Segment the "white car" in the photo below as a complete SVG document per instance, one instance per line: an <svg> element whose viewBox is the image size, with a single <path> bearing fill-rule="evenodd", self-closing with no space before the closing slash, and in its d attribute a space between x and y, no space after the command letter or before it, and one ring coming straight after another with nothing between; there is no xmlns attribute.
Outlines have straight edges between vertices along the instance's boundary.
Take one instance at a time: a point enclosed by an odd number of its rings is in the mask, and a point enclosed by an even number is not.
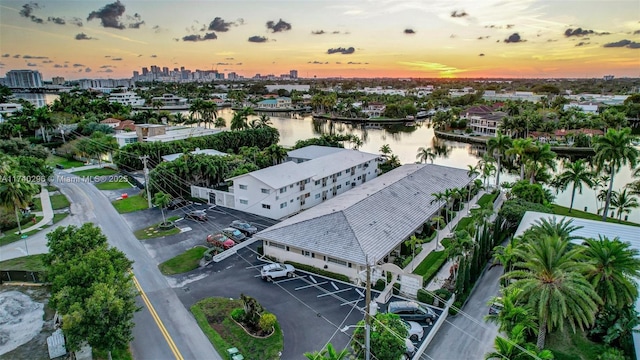
<svg viewBox="0 0 640 360"><path fill-rule="evenodd" d="M295 274L295 269L292 265L286 264L274 263L272 264L264 265L261 270L261 276L263 280L271 281L274 279L284 277L293 277Z"/></svg>
<svg viewBox="0 0 640 360"><path fill-rule="evenodd" d="M403 321L403 323L407 329L408 331L408 335L409 339L413 342L417 342L421 340L424 334L424 330L422 326L418 323L413 321Z"/></svg>

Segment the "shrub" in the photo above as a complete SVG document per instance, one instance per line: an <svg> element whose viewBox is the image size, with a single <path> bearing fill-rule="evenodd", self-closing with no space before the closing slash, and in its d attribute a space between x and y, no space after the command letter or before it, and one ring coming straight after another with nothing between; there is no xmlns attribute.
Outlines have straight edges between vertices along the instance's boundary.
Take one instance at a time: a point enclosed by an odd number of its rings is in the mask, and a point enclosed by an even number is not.
<svg viewBox="0 0 640 360"><path fill-rule="evenodd" d="M425 303L430 305L433 304L434 299L433 295L429 292L423 289L419 289L417 293L417 300L420 302Z"/></svg>
<svg viewBox="0 0 640 360"><path fill-rule="evenodd" d="M244 321L245 315L246 315L244 309L240 308L235 308L237 309L232 310L230 315L235 321L240 322Z"/></svg>
<svg viewBox="0 0 640 360"><path fill-rule="evenodd" d="M553 213L551 209L545 205L529 202L519 199L513 199L505 202L501 208L498 214L500 216L505 220L507 226L512 230L516 230L525 213L528 211L533 211L545 213Z"/></svg>
<svg viewBox="0 0 640 360"><path fill-rule="evenodd" d="M393 294L395 295L399 295L400 291L400 288L401 284L399 283L394 283L393 286Z"/></svg>
<svg viewBox="0 0 640 360"><path fill-rule="evenodd" d="M264 313L260 316L259 325L259 326L262 331L266 333L271 333L277 321L276 317L274 314L268 313Z"/></svg>
<svg viewBox="0 0 640 360"><path fill-rule="evenodd" d="M460 307L462 306L462 302L460 300L456 300L453 304L453 306L449 308L448 313L453 316L454 315L456 315L459 311Z"/></svg>
<svg viewBox="0 0 640 360"><path fill-rule="evenodd" d="M284 262L293 265L297 269L305 271L314 273L320 275L338 280L345 282L350 282L350 278L346 275L335 273L308 265L289 261Z"/></svg>
<svg viewBox="0 0 640 360"><path fill-rule="evenodd" d="M263 254L264 256L264 247L262 246L258 246L257 249L258 254L262 256Z"/></svg>
<svg viewBox="0 0 640 360"><path fill-rule="evenodd" d="M378 279L374 286L373 285L373 289L379 291L383 291L385 287L386 284L384 280L382 279Z"/></svg>
<svg viewBox="0 0 640 360"><path fill-rule="evenodd" d="M442 288L435 290L434 293L437 296L445 300L449 300L451 298L452 294L450 291L444 288Z"/></svg>

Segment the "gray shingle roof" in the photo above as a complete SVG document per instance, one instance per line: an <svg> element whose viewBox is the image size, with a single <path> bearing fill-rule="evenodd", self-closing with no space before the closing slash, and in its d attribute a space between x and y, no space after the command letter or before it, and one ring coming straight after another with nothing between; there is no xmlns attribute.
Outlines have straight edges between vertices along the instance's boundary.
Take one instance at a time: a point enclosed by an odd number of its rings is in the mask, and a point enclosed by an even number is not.
<svg viewBox="0 0 640 360"><path fill-rule="evenodd" d="M293 150L288 152L288 156L291 158L299 158L308 160L317 158L335 153L345 151L350 151L344 148L321 146L315 145L311 145L302 148Z"/></svg>
<svg viewBox="0 0 640 360"><path fill-rule="evenodd" d="M412 164L405 165L298 214L258 233L257 238L268 240L323 254L359 264L365 264L365 256L378 261L384 257L438 211L439 205L431 202L433 198L432 194L456 187L461 187L472 181L465 170L429 164Z"/></svg>

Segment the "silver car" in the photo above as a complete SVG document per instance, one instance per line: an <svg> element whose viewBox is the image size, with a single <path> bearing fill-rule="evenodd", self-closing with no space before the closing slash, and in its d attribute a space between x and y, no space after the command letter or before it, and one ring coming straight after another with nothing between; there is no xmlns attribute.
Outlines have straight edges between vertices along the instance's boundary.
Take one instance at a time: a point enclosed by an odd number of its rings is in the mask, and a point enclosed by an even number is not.
<svg viewBox="0 0 640 360"><path fill-rule="evenodd" d="M284 277L293 277L295 274L295 269L292 265L286 264L274 263L272 264L264 265L261 270L261 276L263 280L271 281L274 279Z"/></svg>
<svg viewBox="0 0 640 360"><path fill-rule="evenodd" d="M414 342L418 342L418 341L422 340L424 334L424 330L422 326L418 323L413 321L404 321L403 319L403 324L404 324L408 331L409 336L408 334L410 340Z"/></svg>

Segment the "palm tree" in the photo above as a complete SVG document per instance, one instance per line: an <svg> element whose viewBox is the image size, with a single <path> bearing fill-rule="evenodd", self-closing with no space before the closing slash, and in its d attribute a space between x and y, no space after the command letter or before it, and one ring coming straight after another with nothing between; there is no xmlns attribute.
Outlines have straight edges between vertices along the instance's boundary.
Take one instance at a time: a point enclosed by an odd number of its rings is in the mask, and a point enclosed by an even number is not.
<svg viewBox="0 0 640 360"><path fill-rule="evenodd" d="M495 174L495 166L491 157L486 154L479 160L478 164L482 172L482 176L484 180L484 185L485 189L488 189L488 179L494 172Z"/></svg>
<svg viewBox="0 0 640 360"><path fill-rule="evenodd" d="M640 253L637 249L632 249L630 244L623 242L618 238L611 240L600 235L598 239L587 239L585 242L586 248L585 255L589 262L593 263L593 268L586 274L586 278L590 281L595 290L606 305L621 308L632 304L638 296L638 289L634 279L640 278L640 260L638 256Z"/></svg>
<svg viewBox="0 0 640 360"><path fill-rule="evenodd" d="M444 218L440 215L437 215L431 218L431 222L436 224L436 231L437 229L436 238L436 250L438 249L440 244L439 240L440 236L440 232Z"/></svg>
<svg viewBox="0 0 640 360"><path fill-rule="evenodd" d="M273 164L276 165L283 161L287 156L288 152L285 148L281 146L276 144L271 145L265 149L265 153L269 158L273 160Z"/></svg>
<svg viewBox="0 0 640 360"><path fill-rule="evenodd" d="M639 154L638 150L633 147L631 143L632 139L629 128L625 128L620 130L609 129L605 135L600 137L596 138L594 148L596 154L595 161L600 170L605 169L610 170L610 180L603 214L602 221L606 221L607 216L611 200L611 196L613 189L614 177L623 166L629 164L633 169L636 165Z"/></svg>
<svg viewBox="0 0 640 360"><path fill-rule="evenodd" d="M498 131L495 136L487 141L487 151L493 156L497 163L496 180L496 186L498 189L500 185L499 181L501 169L501 160L504 155L508 149L512 147L512 139Z"/></svg>
<svg viewBox="0 0 640 360"><path fill-rule="evenodd" d="M575 332L576 324L582 329L593 324L601 299L583 274L592 270L592 265L582 261L582 253L584 249L579 247L568 249L569 241L559 236L545 236L534 241L529 241L515 251L520 261L514 265L518 269L503 275L507 279L516 279L510 286L522 290L517 298L536 313L539 323L538 336L536 346L539 350L543 349L547 332L551 332L558 326L561 330L565 321L569 322Z"/></svg>
<svg viewBox="0 0 640 360"><path fill-rule="evenodd" d="M555 236L560 237L568 241L581 240L583 237L572 235L573 232L582 228L582 226L575 226L572 219L563 218L559 221L555 218L542 218L541 220L536 220L531 228L524 233L524 240L531 241L536 241L536 239L549 236Z"/></svg>
<svg viewBox="0 0 640 360"><path fill-rule="evenodd" d="M390 148L389 144L383 144L379 150L383 155L387 156L391 154L392 152L391 148Z"/></svg>
<svg viewBox="0 0 640 360"><path fill-rule="evenodd" d="M415 258L415 250L417 246L423 243L423 240L419 238L418 238L414 235L412 235L409 239L404 242L405 245L410 247L412 251L412 258Z"/></svg>
<svg viewBox="0 0 640 360"><path fill-rule="evenodd" d="M162 213L163 221L163 225L166 224L166 220L165 216L164 209L168 206L172 199L170 195L163 192L159 192L155 194L153 201L156 206L160 207Z"/></svg>
<svg viewBox="0 0 640 360"><path fill-rule="evenodd" d="M506 151L506 155L511 156L515 156L520 165L520 180L524 180L525 172L525 164L527 160L527 155L533 150L534 146L532 139L528 138L522 139L517 139L513 141L513 147Z"/></svg>
<svg viewBox="0 0 640 360"><path fill-rule="evenodd" d="M51 116L50 110L48 106L44 106L37 109L33 112L33 116L32 120L35 126L39 127L42 137L45 142L48 142L49 140L46 133L47 130L52 128L54 124L54 120Z"/></svg>
<svg viewBox="0 0 640 360"><path fill-rule="evenodd" d="M39 187L37 184L23 180L23 175L14 167L3 172L1 177L9 179L12 181L4 181L0 182L0 205L15 212L18 229L18 234L22 233L19 210L26 208L34 195L38 193ZM3 164L3 166L11 162L7 162Z"/></svg>
<svg viewBox="0 0 640 360"><path fill-rule="evenodd" d="M350 352L346 348L339 352L337 352L331 343L328 343L325 349L319 352L310 353L308 352L303 355L309 360L342 360L346 359Z"/></svg>
<svg viewBox="0 0 640 360"><path fill-rule="evenodd" d="M420 162L425 163L429 159L432 165L435 158L436 158L436 154L431 147L420 147L416 156L416 157Z"/></svg>
<svg viewBox="0 0 640 360"><path fill-rule="evenodd" d="M503 307L500 312L496 314L490 314L484 317L485 321L495 323L499 325L499 331L505 333L511 333L516 326L521 325L526 335L532 334L537 334L537 325L535 317L532 313L531 309L521 306L517 302L517 297L521 291L520 289L509 287L501 290L502 293L500 297L493 297L488 303L489 305L495 303L499 304Z"/></svg>
<svg viewBox="0 0 640 360"><path fill-rule="evenodd" d="M494 248L493 256L494 264L491 266L502 265L504 274L513 271L513 263L517 260L515 251L519 246L522 242L522 237L512 237L509 242L506 246L499 245Z"/></svg>
<svg viewBox="0 0 640 360"><path fill-rule="evenodd" d="M219 117L215 119L214 123L214 127L217 128L221 128L226 127L226 121L224 118L220 117Z"/></svg>
<svg viewBox="0 0 640 360"><path fill-rule="evenodd" d="M546 169L551 169L555 171L556 167L556 153L552 151L549 144L538 144L528 157L527 165L531 184L535 183L536 177L540 172Z"/></svg>
<svg viewBox="0 0 640 360"><path fill-rule="evenodd" d="M155 109L158 115L159 115L160 111L158 110L164 106L164 102L162 100L158 99L151 101L151 107Z"/></svg>
<svg viewBox="0 0 640 360"><path fill-rule="evenodd" d="M235 112L231 120L230 130L242 130L246 128L247 126L246 119L241 112Z"/></svg>
<svg viewBox="0 0 640 360"><path fill-rule="evenodd" d="M592 172L588 168L586 163L582 158L574 162L565 162L564 165L565 171L556 177L556 182L561 189L565 190L569 184L573 184L572 189L570 207L568 212L571 213L574 202L576 188L582 195L583 184L586 184L590 188L594 186L593 176Z"/></svg>
<svg viewBox="0 0 640 360"><path fill-rule="evenodd" d="M623 213L630 214L631 210L640 206L637 199L632 195L627 193L627 189L625 187L621 192L613 191L613 195L611 200L611 204L614 209L616 209L618 221L621 222Z"/></svg>

